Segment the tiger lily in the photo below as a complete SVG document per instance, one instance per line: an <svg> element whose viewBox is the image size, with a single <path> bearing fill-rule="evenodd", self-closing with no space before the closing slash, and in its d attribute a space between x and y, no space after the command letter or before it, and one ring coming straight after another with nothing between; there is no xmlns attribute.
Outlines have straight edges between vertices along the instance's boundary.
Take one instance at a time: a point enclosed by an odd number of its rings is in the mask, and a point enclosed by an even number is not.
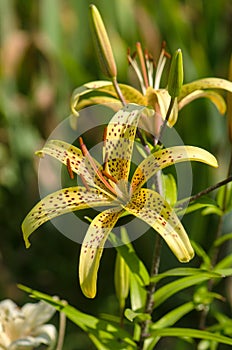
<svg viewBox="0 0 232 350"><path fill-rule="evenodd" d="M121 216L126 213L131 214L145 222L161 235L180 262L187 262L194 257L194 252L188 237L180 221L169 203L156 191L142 187L156 172L175 163L192 160L199 161L217 168L217 162L214 156L205 150L190 146L177 146L159 150L151 154L139 164L129 183L129 175L135 136L139 120L146 108L138 105L128 104L113 116L106 129L103 150L103 166L92 158L81 138L80 141L81 149L62 141L50 140L38 154L43 155L47 154L55 158L68 167L70 173L74 172L82 179L84 186L75 186L62 189L47 196L43 199L31 210L22 223L22 228L26 247L30 247L29 237L38 227L48 220L68 212L94 207L109 207L98 214L92 221L82 243L79 266L79 277L81 289L87 297L92 298L96 295L96 286L98 269L104 246L109 234Z"/></svg>
<svg viewBox="0 0 232 350"><path fill-rule="evenodd" d="M165 119L170 103L171 97L168 92L168 88L161 88L160 85L162 74L166 64L167 60L170 56L166 51L164 46L161 51L154 74L154 65L153 58L147 52L143 53L140 43L136 43L136 55L131 55L128 52L128 60L131 66L134 70L138 78L142 92L129 85L125 84L118 84L125 102L139 104L145 106L151 106L156 112L156 120L159 115L161 121ZM176 99L168 121L168 126L171 127L176 123L179 111L189 103L199 98L208 98L216 107L221 115L226 112L226 104L223 97L217 90L223 90L232 92L232 82L224 79L211 77L213 78L204 78L182 85L179 96ZM71 101L72 114L78 116L78 111L90 105L107 103L112 104L119 101L118 95L112 82L104 80L89 82L74 90ZM153 131L158 132L160 125L157 125L157 130ZM138 57L139 62L135 59Z"/></svg>

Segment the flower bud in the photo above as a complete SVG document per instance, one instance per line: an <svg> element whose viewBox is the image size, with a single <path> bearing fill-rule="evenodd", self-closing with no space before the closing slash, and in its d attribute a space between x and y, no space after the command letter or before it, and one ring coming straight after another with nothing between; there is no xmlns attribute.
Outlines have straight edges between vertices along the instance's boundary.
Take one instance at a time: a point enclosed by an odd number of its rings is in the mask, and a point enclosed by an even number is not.
<svg viewBox="0 0 232 350"><path fill-rule="evenodd" d="M115 289L117 297L119 301L119 305L121 310L123 310L125 305L125 301L128 295L129 291L129 279L130 281L129 273L129 269L124 260L120 255L118 252L116 256L115 271L114 277L115 285Z"/></svg>
<svg viewBox="0 0 232 350"><path fill-rule="evenodd" d="M93 31L93 37L99 61L102 71L107 77L111 79L116 77L117 73L117 70L112 50L110 42L103 22L100 14L98 10L95 5L90 5L90 10L92 27Z"/></svg>
<svg viewBox="0 0 232 350"><path fill-rule="evenodd" d="M174 98L179 96L182 87L183 81L183 65L182 52L179 48L174 54L172 58L171 65L169 73L168 82L168 92L171 97Z"/></svg>
<svg viewBox="0 0 232 350"><path fill-rule="evenodd" d="M227 92L227 119L228 131L230 143L232 143L232 94L231 92ZM232 80L232 57L231 55L229 67L229 73L228 78L231 82Z"/></svg>

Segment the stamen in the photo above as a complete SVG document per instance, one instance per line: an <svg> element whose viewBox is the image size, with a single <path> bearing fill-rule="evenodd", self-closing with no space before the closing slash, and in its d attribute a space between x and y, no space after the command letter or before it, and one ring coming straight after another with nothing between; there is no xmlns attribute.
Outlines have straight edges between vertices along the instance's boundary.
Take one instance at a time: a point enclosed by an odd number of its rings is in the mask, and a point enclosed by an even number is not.
<svg viewBox="0 0 232 350"><path fill-rule="evenodd" d="M136 47L138 55L142 73L146 89L147 87L148 89L149 84L148 82L148 78L146 66L143 53L142 49L141 44L142 43L138 42L136 43Z"/></svg>
<svg viewBox="0 0 232 350"><path fill-rule="evenodd" d="M145 50L144 53L146 65L147 70L148 74L149 86L153 86L153 57L149 54L147 50Z"/></svg>
<svg viewBox="0 0 232 350"><path fill-rule="evenodd" d="M167 43L163 42L161 51L157 66L156 70L154 86L154 89L159 89L160 83L161 78L164 67L167 59L166 54L165 48L166 44Z"/></svg>
<svg viewBox="0 0 232 350"><path fill-rule="evenodd" d="M106 180L103 176L102 174L97 167L86 146L83 141L82 137L79 137L79 141L81 149L81 150L83 154L88 160L93 169L97 176L102 182L111 192L117 196L117 194L115 190Z"/></svg>
<svg viewBox="0 0 232 350"><path fill-rule="evenodd" d="M130 65L131 65L135 72L139 81L143 95L144 93L144 96L146 92L146 88L144 82L143 77L141 73L140 69L136 60L135 59L136 54L131 56L128 53L127 58Z"/></svg>
<svg viewBox="0 0 232 350"><path fill-rule="evenodd" d="M81 173L80 176L82 182L84 186L87 190L88 192L90 190L90 186L89 188L88 184L85 179L83 175Z"/></svg>
<svg viewBox="0 0 232 350"><path fill-rule="evenodd" d="M74 175L71 167L71 163L69 158L67 158L66 163L67 168L69 175L72 180L74 179Z"/></svg>

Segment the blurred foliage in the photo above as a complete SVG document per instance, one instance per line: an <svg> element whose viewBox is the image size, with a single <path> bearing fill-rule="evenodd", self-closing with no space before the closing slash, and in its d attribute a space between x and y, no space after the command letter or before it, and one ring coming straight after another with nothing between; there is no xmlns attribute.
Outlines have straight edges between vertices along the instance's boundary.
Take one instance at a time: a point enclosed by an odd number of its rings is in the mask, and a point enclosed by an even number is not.
<svg viewBox="0 0 232 350"><path fill-rule="evenodd" d="M79 246L59 234L51 224L46 224L34 238L34 243L29 251L25 250L19 226L27 212L39 199L34 151L40 148L55 126L70 113L69 102L71 94L74 88L88 81L103 78L96 59L89 27L88 6L92 1L100 9L110 36L118 67L120 82L135 81L128 66L126 56L127 46L134 50L136 41L140 41L156 58L159 54L162 40L166 40L169 53L180 47L183 51L185 78L185 82L208 76L227 77L232 44L232 2L228 0L156 0L152 1L144 0L85 0L41 0L37 1L19 0L0 0L0 47L1 51L0 66L0 209L0 298L10 297L17 302L24 302L25 295L16 288L16 281L51 294L57 294L79 308L96 314L99 312L114 313L119 307L113 294L113 269L114 261L112 252L105 251L100 273L98 299L87 302L80 292L76 276L76 270ZM205 100L195 102L181 111L176 128L185 143L206 148L218 157L220 164L220 170L211 172L205 168L196 168L193 192L200 190L216 181L226 177L228 158L227 146L226 119L218 115L217 111ZM202 217L199 213L193 213L184 219L190 236L207 248L208 243L215 235L215 216ZM148 264L151 257L153 244L153 233L149 233L134 242L142 259ZM84 335L78 334L69 326L65 349L92 349ZM161 270L178 265L169 252L164 248ZM224 229L231 230L232 218L227 216ZM180 340L176 340L175 349L187 349ZM160 342L161 348L168 345L170 340ZM191 316L191 324L197 323L197 314L195 319ZM163 310L170 308L170 304L166 303ZM227 286L231 294L231 284ZM221 284L218 289L226 287Z"/></svg>

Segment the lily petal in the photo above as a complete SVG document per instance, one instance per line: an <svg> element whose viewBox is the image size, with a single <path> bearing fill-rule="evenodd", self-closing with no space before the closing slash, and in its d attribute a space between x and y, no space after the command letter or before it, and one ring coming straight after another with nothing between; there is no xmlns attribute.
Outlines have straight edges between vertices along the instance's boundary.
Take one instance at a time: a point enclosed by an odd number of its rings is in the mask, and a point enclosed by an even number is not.
<svg viewBox="0 0 232 350"><path fill-rule="evenodd" d="M162 169L179 162L188 161L198 161L212 166L217 168L218 164L216 158L210 153L204 149L192 146L177 146L157 151L152 154L142 161L134 173L132 179L131 184L133 191L140 188L157 172Z"/></svg>
<svg viewBox="0 0 232 350"><path fill-rule="evenodd" d="M153 228L161 235L180 262L187 262L191 260L194 256L194 252L188 237L180 221L174 211L168 203L168 202L164 200L162 196L156 192L148 189L142 188L133 196L131 200L125 208L128 212L134 215L144 221Z"/></svg>
<svg viewBox="0 0 232 350"><path fill-rule="evenodd" d="M82 101L81 100L83 96L90 93L94 91L97 94L103 98L102 93L103 93L112 97L115 98L115 102L119 101L118 100L118 96L114 88L112 83L108 81L94 81L83 85L80 87L74 90L71 101L71 109L73 114L77 114L82 107L81 106ZM127 103L134 103L142 105L146 105L146 98L139 91L132 87L128 85L124 84L119 84L120 89L123 95L123 96Z"/></svg>
<svg viewBox="0 0 232 350"><path fill-rule="evenodd" d="M96 294L96 290L97 276L99 265L103 250L105 242L110 232L115 225L120 216L123 211L119 206L115 208L109 209L104 211L94 218L87 232L82 244L79 262L79 275L80 285L83 292L86 297L90 298L94 298Z"/></svg>
<svg viewBox="0 0 232 350"><path fill-rule="evenodd" d="M133 144L139 119L145 107L132 104L129 104L122 109L114 115L107 127L106 137L105 142L105 157L107 160L107 167L110 174L117 181L123 180L127 180L129 175L131 159L133 148Z"/></svg>
<svg viewBox="0 0 232 350"><path fill-rule="evenodd" d="M229 92L232 92L232 82L229 81L224 79L218 78L206 78L202 79L199 79L187 84L184 84L182 87L181 92L178 98L178 100L180 100L184 97L196 90L213 89L220 89L225 90Z"/></svg>
<svg viewBox="0 0 232 350"><path fill-rule="evenodd" d="M106 189L102 182L96 175L95 171L91 165L87 157L84 157L80 149L70 144L63 141L55 140L49 140L45 145L42 150L36 152L36 154L40 156L46 154L51 156L63 163L65 166L69 160L69 165L72 171L77 174L83 176L87 184L94 187L97 187L103 190L107 190ZM94 158L94 162L99 170L101 166Z"/></svg>
<svg viewBox="0 0 232 350"><path fill-rule="evenodd" d="M184 106L185 106L191 102L199 98L207 98L215 105L218 110L220 114L224 114L226 111L226 104L224 98L218 93L214 91L210 90L196 90L187 95L178 102L178 107L180 111Z"/></svg>
<svg viewBox="0 0 232 350"><path fill-rule="evenodd" d="M88 190L84 187L69 187L71 188L66 188L53 193L47 196L35 205L33 209L27 215L22 224L22 228L25 244L27 248L30 246L29 237L36 229L44 223L56 217L69 212L87 208L92 207L107 206L112 205L112 201L106 195L102 193L97 189L90 189Z"/></svg>

